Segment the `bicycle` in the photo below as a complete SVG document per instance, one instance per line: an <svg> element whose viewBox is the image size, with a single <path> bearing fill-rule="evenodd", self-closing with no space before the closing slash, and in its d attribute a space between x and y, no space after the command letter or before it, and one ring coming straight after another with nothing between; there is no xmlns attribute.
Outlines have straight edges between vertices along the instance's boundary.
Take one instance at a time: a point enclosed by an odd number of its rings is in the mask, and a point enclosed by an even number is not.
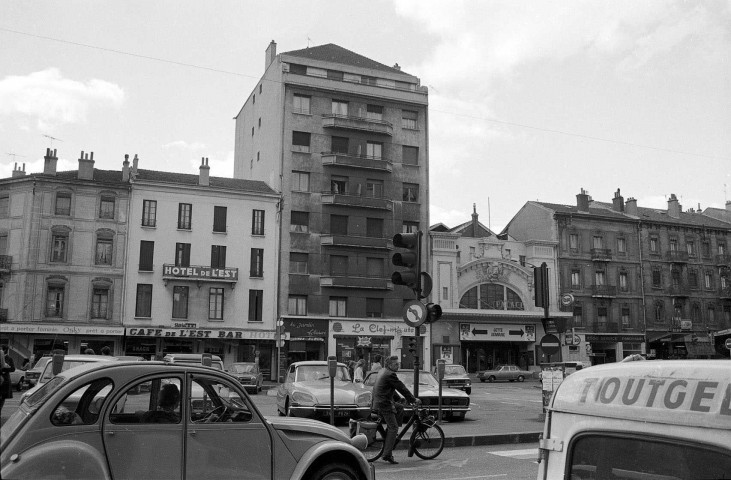
<svg viewBox="0 0 731 480"><path fill-rule="evenodd" d="M443 430L437 424L434 416L428 414L428 410L421 405L411 404L412 414L398 433L395 442L394 449L396 449L399 442L409 429L413 426L413 431L409 440L409 457L415 454L422 459L428 460L436 458L442 451L444 447L445 438ZM364 454L369 462L377 461L383 454L385 444L386 426L381 416L374 412L371 417L377 425L373 438L369 442Z"/></svg>

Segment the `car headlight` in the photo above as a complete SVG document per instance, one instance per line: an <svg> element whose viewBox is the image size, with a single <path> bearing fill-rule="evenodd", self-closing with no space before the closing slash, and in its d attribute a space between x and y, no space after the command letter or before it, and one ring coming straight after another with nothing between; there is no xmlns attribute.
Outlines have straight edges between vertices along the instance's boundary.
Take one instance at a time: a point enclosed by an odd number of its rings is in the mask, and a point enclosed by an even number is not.
<svg viewBox="0 0 731 480"><path fill-rule="evenodd" d="M370 392L366 392L359 394L356 398L356 405L361 406L359 407L366 406L370 406L372 399L372 393Z"/></svg>
<svg viewBox="0 0 731 480"><path fill-rule="evenodd" d="M471 380L467 380L466 383L466 385L471 385Z"/></svg>
<svg viewBox="0 0 731 480"><path fill-rule="evenodd" d="M309 406L317 404L313 395L305 392L297 391L292 394L292 401L300 405L305 405Z"/></svg>

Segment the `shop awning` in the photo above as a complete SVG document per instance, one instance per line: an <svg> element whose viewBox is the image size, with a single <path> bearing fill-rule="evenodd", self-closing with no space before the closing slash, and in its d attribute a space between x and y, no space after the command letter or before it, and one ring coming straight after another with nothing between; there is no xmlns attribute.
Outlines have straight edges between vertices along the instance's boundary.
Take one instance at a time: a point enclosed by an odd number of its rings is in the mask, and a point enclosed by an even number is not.
<svg viewBox="0 0 731 480"><path fill-rule="evenodd" d="M695 337L697 338L687 340L685 343L689 358L690 357L702 358L716 356L717 354L714 347L711 343L708 338L700 337Z"/></svg>
<svg viewBox="0 0 731 480"><path fill-rule="evenodd" d="M648 343L660 342L663 343L684 343L686 339L690 342L692 334L689 332L656 332L648 331L646 334Z"/></svg>

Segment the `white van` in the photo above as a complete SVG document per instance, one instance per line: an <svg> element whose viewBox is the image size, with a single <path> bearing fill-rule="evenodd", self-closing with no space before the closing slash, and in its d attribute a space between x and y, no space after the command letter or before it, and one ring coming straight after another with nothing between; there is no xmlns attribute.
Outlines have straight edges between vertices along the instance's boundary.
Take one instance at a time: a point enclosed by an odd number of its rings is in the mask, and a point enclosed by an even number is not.
<svg viewBox="0 0 731 480"><path fill-rule="evenodd" d="M595 479L678 480L731 478L731 360L669 360L665 361L641 361L601 365L581 370L567 377L556 390L548 406L542 438L539 443L539 480L560 479L574 480Z"/></svg>

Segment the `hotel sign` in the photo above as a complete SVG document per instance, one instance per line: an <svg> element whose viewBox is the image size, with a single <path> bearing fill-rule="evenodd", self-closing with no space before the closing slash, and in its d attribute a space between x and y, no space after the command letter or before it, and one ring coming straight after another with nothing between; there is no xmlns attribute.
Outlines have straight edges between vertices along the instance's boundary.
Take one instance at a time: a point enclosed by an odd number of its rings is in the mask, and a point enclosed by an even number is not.
<svg viewBox="0 0 731 480"><path fill-rule="evenodd" d="M238 281L238 268L214 268L206 266L178 266L166 264L163 267L163 277L188 279L197 280L209 280Z"/></svg>

